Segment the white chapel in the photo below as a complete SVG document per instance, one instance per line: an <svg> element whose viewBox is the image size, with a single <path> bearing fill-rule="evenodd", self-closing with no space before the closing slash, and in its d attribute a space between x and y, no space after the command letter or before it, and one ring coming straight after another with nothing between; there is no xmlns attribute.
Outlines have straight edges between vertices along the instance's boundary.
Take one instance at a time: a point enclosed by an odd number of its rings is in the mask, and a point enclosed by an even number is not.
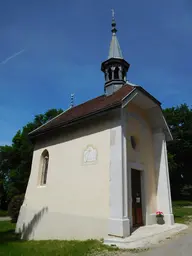
<svg viewBox="0 0 192 256"><path fill-rule="evenodd" d="M34 149L31 172L23 204L20 210L16 231L22 233L22 238L39 240L46 239L97 239L109 236L126 237L130 236L134 227L145 225L152 225L156 223L156 210L163 211L165 225L174 225L174 220L172 208L166 143L173 139L163 114L160 102L144 89L127 81L127 75L130 65L124 58L116 35L117 31L114 16L112 22L112 38L109 51L108 59L101 64L101 70L104 74L104 93L100 96L76 106L70 108L29 134L34 144Z"/></svg>

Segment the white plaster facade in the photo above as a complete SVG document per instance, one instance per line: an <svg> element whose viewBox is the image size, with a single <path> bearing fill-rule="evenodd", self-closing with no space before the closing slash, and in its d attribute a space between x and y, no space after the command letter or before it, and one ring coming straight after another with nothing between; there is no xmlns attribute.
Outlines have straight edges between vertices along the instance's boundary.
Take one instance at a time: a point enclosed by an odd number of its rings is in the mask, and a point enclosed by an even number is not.
<svg viewBox="0 0 192 256"><path fill-rule="evenodd" d="M155 212L160 209L165 215L165 223L170 225L174 224L171 201L166 145L166 140L172 139L160 109L152 100L140 93L125 97L122 107L104 116L86 122L82 125L62 130L55 135L36 141L30 177L24 202L21 208L16 230L22 232L23 238L32 239L82 239L103 238L109 235L124 237L131 235L132 219L131 168L142 171L142 209L144 226L156 223ZM39 186L40 160L42 152L46 149L49 153L49 161L47 181L46 186ZM137 140L137 146L135 150L131 147L130 136L134 136Z"/></svg>

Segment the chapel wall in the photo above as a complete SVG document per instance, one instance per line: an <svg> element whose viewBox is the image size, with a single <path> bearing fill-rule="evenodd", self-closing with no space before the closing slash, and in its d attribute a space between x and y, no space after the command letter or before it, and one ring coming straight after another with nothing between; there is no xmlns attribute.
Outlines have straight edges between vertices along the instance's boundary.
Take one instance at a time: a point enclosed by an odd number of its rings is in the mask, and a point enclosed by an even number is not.
<svg viewBox="0 0 192 256"><path fill-rule="evenodd" d="M154 159L152 130L150 124L147 114L147 110L144 110L132 103L129 103L127 110L128 111L127 132L127 153L128 163L138 163L144 166L144 183L146 206L146 221L147 223L148 214L154 213L156 210L156 193L155 176ZM133 149L131 143L130 136L134 136L136 139L136 147L137 148Z"/></svg>
<svg viewBox="0 0 192 256"><path fill-rule="evenodd" d="M110 151L110 127L116 123L110 117L90 122L84 122L83 127L76 127L58 132L57 136L52 136L48 135L42 140L36 143L34 152L30 177L23 206L23 211L21 220L18 224L18 228L24 225L28 225L34 217L40 213L41 219L30 235L30 239L36 239L53 238L57 236L61 239L75 239L97 238L104 237L108 231L109 203L109 181ZM47 181L46 186L39 186L38 182L39 178L40 164L41 153L46 149L49 153L49 163ZM91 154L86 153L91 150ZM49 227L53 225L52 229Z"/></svg>

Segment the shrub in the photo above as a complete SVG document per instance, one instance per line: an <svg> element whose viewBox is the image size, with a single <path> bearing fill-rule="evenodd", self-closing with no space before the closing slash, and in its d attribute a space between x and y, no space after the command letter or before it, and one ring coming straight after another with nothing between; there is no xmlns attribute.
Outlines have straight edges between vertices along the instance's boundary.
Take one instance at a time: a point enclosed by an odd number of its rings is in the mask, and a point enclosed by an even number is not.
<svg viewBox="0 0 192 256"><path fill-rule="evenodd" d="M24 200L24 194L22 194L20 195L14 196L9 204L8 209L8 213L11 218L11 221L14 223L16 223L19 215L20 208Z"/></svg>

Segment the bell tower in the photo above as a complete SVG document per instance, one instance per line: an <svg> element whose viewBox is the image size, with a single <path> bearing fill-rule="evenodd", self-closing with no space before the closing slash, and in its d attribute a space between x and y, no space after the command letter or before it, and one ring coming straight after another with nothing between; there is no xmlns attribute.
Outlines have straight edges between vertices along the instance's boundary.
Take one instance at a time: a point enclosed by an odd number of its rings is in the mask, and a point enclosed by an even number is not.
<svg viewBox="0 0 192 256"><path fill-rule="evenodd" d="M109 52L108 59L102 63L101 68L101 69L104 74L105 80L105 84L104 89L105 87L105 93L107 96L112 94L116 91L122 87L122 85L126 83L127 77L126 77L130 64L124 60L120 46L116 34L117 33L115 17L114 16L114 10L112 10L112 40L111 40Z"/></svg>

